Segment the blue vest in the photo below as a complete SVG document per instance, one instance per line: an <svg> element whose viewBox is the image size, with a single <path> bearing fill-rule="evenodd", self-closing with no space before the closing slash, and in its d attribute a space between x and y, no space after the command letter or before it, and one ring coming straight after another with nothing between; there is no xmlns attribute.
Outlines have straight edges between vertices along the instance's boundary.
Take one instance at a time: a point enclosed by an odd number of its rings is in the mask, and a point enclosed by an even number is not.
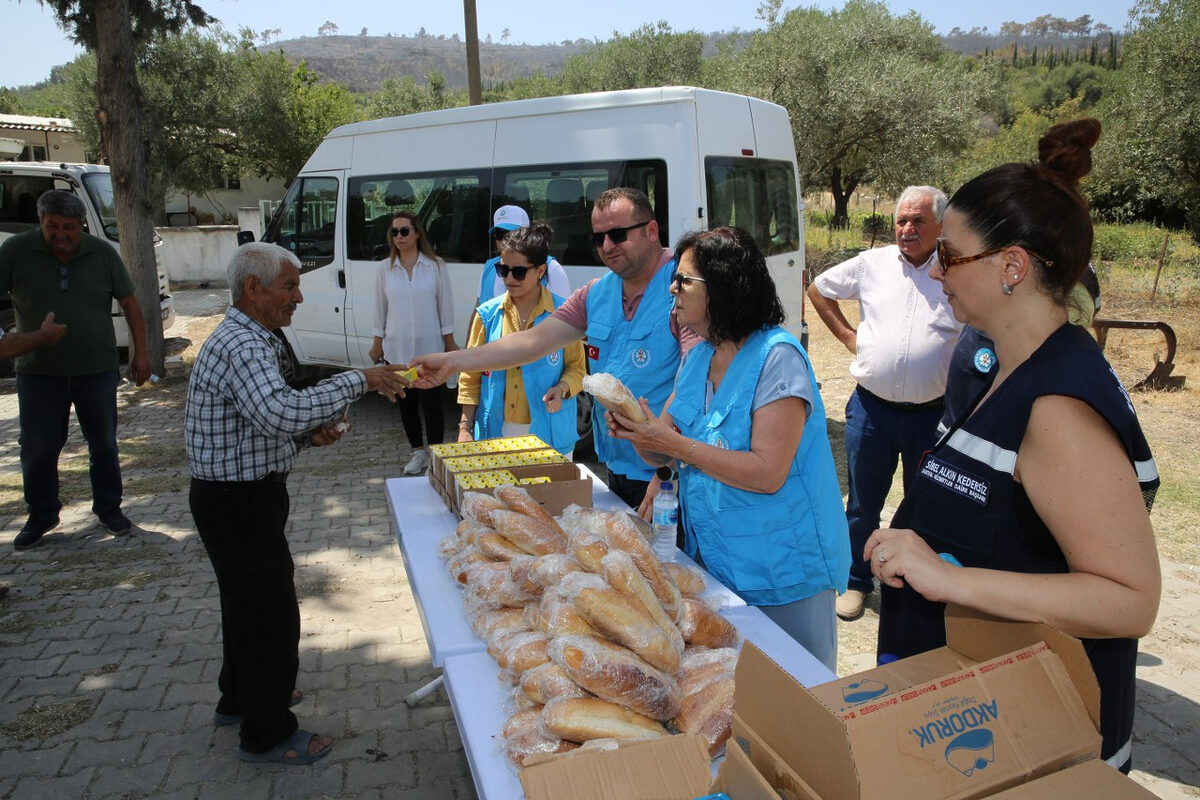
<svg viewBox="0 0 1200 800"><path fill-rule="evenodd" d="M565 455L570 455L578 438L576 411L577 402L574 396L564 401L560 410L552 414L547 411L541 397L561 379L565 362L564 350L560 349L520 367L531 417L531 432ZM506 370L499 370L482 373L480 400L475 419L474 434L476 440L501 437L504 418ZM477 312L489 342L501 338L504 294L478 307ZM562 304L563 298L551 295L556 308ZM535 320L535 324L549 316L549 312L542 312Z"/></svg>
<svg viewBox="0 0 1200 800"><path fill-rule="evenodd" d="M693 558L700 554L706 569L750 604L772 606L802 600L832 587L842 593L847 587L850 558L848 530L834 461L827 434L825 410L810 361L800 344L786 329L764 328L749 337L728 368L706 412L705 405L708 372L714 349L707 341L696 346L681 367L670 412L676 426L685 436L728 450L749 451L751 444L753 399L770 348L782 342L792 346L802 355L812 388L813 404L785 482L777 492L767 494L734 488L693 467L680 467L680 503L684 532L684 550Z"/></svg>
<svg viewBox="0 0 1200 800"><path fill-rule="evenodd" d="M607 372L619 378L637 398L646 397L653 413L660 413L673 388L673 379L679 366L680 352L679 342L672 333L668 321L675 302L669 291L670 279L675 263L673 259L659 269L648 284L632 321L625 320L622 302L622 280L611 271L590 287L587 298L587 350L590 373ZM603 408L598 403L593 406L593 434L597 458L612 472L635 480L650 481L654 471L640 457L629 442L610 438Z"/></svg>

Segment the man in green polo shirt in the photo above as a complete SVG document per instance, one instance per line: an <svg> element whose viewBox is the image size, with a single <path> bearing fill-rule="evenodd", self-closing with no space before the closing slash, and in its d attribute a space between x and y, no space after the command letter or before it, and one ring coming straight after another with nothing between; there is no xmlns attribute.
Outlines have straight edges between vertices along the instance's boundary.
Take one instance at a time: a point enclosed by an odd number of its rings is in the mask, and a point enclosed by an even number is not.
<svg viewBox="0 0 1200 800"><path fill-rule="evenodd" d="M73 407L89 449L89 472L93 497L92 508L105 528L115 535L126 534L133 526L121 510L122 486L116 438L116 387L119 380L119 363L110 309L114 297L123 311L130 330L132 345L130 377L140 386L150 375L142 313L135 298L133 283L117 252L105 241L83 232L85 209L81 201L69 192L49 191L38 199L39 228L9 238L0 247L0 291L11 295L19 333L39 329L50 310L67 331L61 340L18 357L15 362L19 406L21 461L28 520L13 542L17 550L34 546L59 522L58 459L67 437L70 412Z"/></svg>

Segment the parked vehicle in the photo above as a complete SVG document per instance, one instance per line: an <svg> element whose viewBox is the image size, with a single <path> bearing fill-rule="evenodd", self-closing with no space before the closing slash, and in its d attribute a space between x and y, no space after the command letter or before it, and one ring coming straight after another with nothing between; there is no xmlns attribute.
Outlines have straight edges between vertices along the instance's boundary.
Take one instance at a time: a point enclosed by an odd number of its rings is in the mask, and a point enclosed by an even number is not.
<svg viewBox="0 0 1200 800"><path fill-rule="evenodd" d="M749 97L689 87L669 87L544 98L451 109L345 125L330 132L305 165L266 228L263 239L287 247L302 260L301 285L305 300L282 332L296 365L365 366L371 345L376 267L387 254L386 235L394 210L415 209L451 276L454 291L456 339L464 343L484 261L490 256L491 213L501 205L516 204L552 226L556 236L551 252L563 265L574 288L605 271L591 243L590 212L597 194L610 187L629 186L643 190L653 203L663 245L670 246L686 231L731 224L750 230L766 255L795 335L806 338L803 310L805 282L801 204L792 131L786 111L778 105Z"/></svg>
<svg viewBox="0 0 1200 800"><path fill-rule="evenodd" d="M85 230L107 241L119 251L116 215L109 167L103 165L38 162L0 162L0 242L12 235L38 227L36 203L41 194L52 189L71 192L82 200L86 209ZM165 270L158 265L160 307L163 329L169 327L174 321L174 307ZM112 305L113 324L118 348L128 348L130 344L129 330L118 304L115 300ZM0 326L6 331L15 330L15 314L8 294L0 294ZM11 369L11 363L3 362L0 370ZM156 247L161 242L156 235Z"/></svg>

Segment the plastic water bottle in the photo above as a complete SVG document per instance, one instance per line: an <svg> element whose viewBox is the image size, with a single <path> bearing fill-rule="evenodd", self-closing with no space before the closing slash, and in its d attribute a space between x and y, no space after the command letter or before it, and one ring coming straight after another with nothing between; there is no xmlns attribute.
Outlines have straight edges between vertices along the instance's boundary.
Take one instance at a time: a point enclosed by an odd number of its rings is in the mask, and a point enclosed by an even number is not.
<svg viewBox="0 0 1200 800"><path fill-rule="evenodd" d="M661 483L660 490L654 499L652 516L654 536L653 549L656 556L664 563L674 560L678 514L678 500L675 494L673 481L666 480Z"/></svg>

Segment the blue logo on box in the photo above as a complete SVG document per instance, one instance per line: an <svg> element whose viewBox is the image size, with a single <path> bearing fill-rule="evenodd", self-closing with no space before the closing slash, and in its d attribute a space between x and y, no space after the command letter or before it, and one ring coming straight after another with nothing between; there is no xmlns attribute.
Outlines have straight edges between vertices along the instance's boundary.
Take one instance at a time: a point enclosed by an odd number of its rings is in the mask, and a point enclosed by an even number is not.
<svg viewBox="0 0 1200 800"><path fill-rule="evenodd" d="M971 777L976 770L982 770L995 760L995 752L994 735L990 729L978 728L966 732L955 738L946 746L945 757L948 764L967 777Z"/></svg>
<svg viewBox="0 0 1200 800"><path fill-rule="evenodd" d="M865 702L885 694L889 689L888 684L870 679L863 680L847 684L843 689L843 698L846 703L857 704Z"/></svg>

